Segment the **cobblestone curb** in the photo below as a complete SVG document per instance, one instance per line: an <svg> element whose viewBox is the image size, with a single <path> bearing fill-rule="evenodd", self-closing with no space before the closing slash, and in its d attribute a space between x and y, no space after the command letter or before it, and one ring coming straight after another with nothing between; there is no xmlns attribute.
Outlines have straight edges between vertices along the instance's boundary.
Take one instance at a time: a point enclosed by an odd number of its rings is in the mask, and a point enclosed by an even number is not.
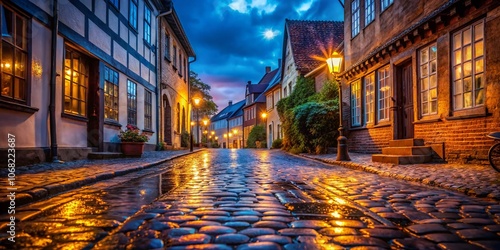
<svg viewBox="0 0 500 250"><path fill-rule="evenodd" d="M172 160L181 157L202 151L204 149L199 149L192 152L183 153L152 162L144 163L138 162L138 164L130 167L121 169L114 171L103 172L95 175L82 178L78 178L56 183L49 184L41 186L35 186L26 191L23 191L16 193L16 206L22 206L48 198L80 187L127 174L149 168ZM8 207L9 199L1 197L0 202L0 207Z"/></svg>
<svg viewBox="0 0 500 250"><path fill-rule="evenodd" d="M364 162L362 163L350 161L340 161L334 160L334 157L320 157L313 155L301 154L296 156L316 160L331 165L335 165L353 169L361 170L367 172L376 174L382 176L402 180L415 182L430 186L442 188L466 194L473 197L488 198L496 201L500 201L500 193L498 190L498 184L492 184L496 187L490 187L486 189L479 187L475 188L471 187L478 183L471 183L463 179L459 181L464 185L458 185L452 181L453 177L451 175L445 176L435 176L439 174L428 176L423 176L417 177L406 174L405 171L400 171L403 173L395 173L397 172L387 170L387 164L371 164ZM412 165L413 168L424 168L416 165ZM450 181L443 181L442 177L448 177L445 179Z"/></svg>

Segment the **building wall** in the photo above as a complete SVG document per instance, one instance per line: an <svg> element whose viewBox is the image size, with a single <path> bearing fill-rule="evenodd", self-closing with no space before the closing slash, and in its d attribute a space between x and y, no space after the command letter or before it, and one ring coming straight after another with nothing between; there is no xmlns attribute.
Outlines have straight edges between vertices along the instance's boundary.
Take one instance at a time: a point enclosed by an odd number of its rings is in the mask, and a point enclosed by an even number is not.
<svg viewBox="0 0 500 250"><path fill-rule="evenodd" d="M267 92L266 91L266 107L267 117L266 124L267 148L271 149L273 141L281 137L281 133L279 130L281 126L281 122L279 116L276 105L281 98L281 86L277 85ZM267 102L267 101L271 101L271 103Z"/></svg>
<svg viewBox="0 0 500 250"><path fill-rule="evenodd" d="M166 137L172 138L172 146L176 148L180 147L180 140L183 127L182 111L184 108L186 117L184 121L185 123L184 127L188 130L191 122L190 116L189 95L189 70L188 57L186 51L183 47L170 26L164 18L161 19L162 27L160 30L161 42L160 48L161 52L160 62L162 69L161 81L162 85L162 96L167 95L171 108L171 132L168 136L164 134L164 126L168 126L164 123L165 109L165 105L162 105L162 109L160 127L161 140L165 142ZM165 47L168 39L168 44L169 50L168 55ZM180 124L180 129L177 128L178 121ZM180 107L179 111L177 109L178 102ZM180 111L180 117L176 113ZM174 47L175 49L175 57L174 54ZM200 121L203 119L200 116Z"/></svg>
<svg viewBox="0 0 500 250"><path fill-rule="evenodd" d="M71 160L85 157L90 150L89 143L103 150L116 150L117 137L120 127L124 129L127 123L127 97L126 92L128 79L137 84L137 127L144 130L144 91L149 90L152 94L152 132L146 148L151 150L156 144L156 100L155 96L156 78L155 54L150 45L144 43L144 1L139 1L137 31L131 29L128 23L128 1L120 1L120 9L113 8L108 1L76 1L60 0L59 5L59 32L56 49L56 81L55 110L58 151L62 160ZM28 47L29 53L27 59L31 68L28 72L28 93L26 106L13 105L1 98L0 119L0 133L12 133L17 135L16 146L26 154L19 154L20 158L33 163L47 160L50 143L50 129L48 113L51 69L51 39L52 33L50 23L52 12L52 1L31 0L27 2L2 3L19 14L28 16L29 37ZM81 117L66 114L63 109L65 66L65 50L69 47L89 59L90 72L86 96L87 108L86 115ZM118 120L110 122L104 118L104 77L102 73L104 65L118 72L119 110ZM153 45L156 40L155 6L149 5L151 9L151 41ZM100 128L89 129L89 120L100 119ZM7 147L6 141L1 141L0 150L2 153ZM101 139L93 141L94 134ZM97 98L95 104L92 98ZM92 92L93 87L98 91ZM93 118L95 114L99 118Z"/></svg>
<svg viewBox="0 0 500 250"><path fill-rule="evenodd" d="M292 50L291 47L290 39L288 37L286 44L286 50L283 68L283 74L281 84L282 91L283 97L284 98L290 95L296 83L298 76L299 76L293 56Z"/></svg>
<svg viewBox="0 0 500 250"><path fill-rule="evenodd" d="M496 44L500 36L500 8L497 3L486 1L479 9L473 6L464 8L462 16L454 15L445 23L441 23L401 46L396 48L384 55L378 61L356 71L351 71L343 85L344 124L348 124L349 149L356 152L379 153L383 147L388 146L389 140L398 139L396 104L391 101L390 112L390 118L389 122L368 124L364 123L359 127L353 127L350 120L352 116L350 102L351 92L349 88L352 82L358 80L363 81L364 77L382 67L389 65L390 71L391 96L397 101L399 97L395 89L399 86L396 70L403 62L412 62L412 88L414 116L414 138L424 139L426 145L432 146L437 154L445 160L451 162L474 163L482 163L487 164L487 151L494 142L484 136L488 133L499 129L500 125L500 88L497 83L500 79L500 67L498 61L500 57L500 49ZM484 65L485 99L484 105L479 105L474 108L455 110L453 101L454 89L452 63L453 58L452 43L454 33L480 20L484 20L485 61ZM417 66L420 62L419 55L419 50L435 43L437 50L437 110L436 114L422 115L422 95L419 75L421 71ZM430 13L430 6L439 6L436 1L429 5L421 6L416 12ZM393 7L401 6L403 1L395 1ZM360 58L370 54L371 50L365 50ZM357 44L356 37L348 45ZM415 6L405 6L407 12ZM350 31L350 27L346 32L346 38ZM352 65L346 64L347 70ZM352 51L346 51L350 56Z"/></svg>

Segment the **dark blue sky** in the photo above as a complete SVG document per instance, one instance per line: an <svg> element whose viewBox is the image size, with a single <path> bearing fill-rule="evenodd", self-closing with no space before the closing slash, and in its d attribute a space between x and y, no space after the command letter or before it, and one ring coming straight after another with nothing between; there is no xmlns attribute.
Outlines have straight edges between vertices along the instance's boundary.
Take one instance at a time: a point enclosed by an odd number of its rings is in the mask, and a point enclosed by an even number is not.
<svg viewBox="0 0 500 250"><path fill-rule="evenodd" d="M271 66L273 70L278 67L278 61L281 57L285 18L299 20L343 20L343 10L338 0L174 0L174 6L179 16L184 29L197 56L197 61L191 65L191 69L196 72L203 81L212 87L211 93L220 110L227 106L228 100L238 101L244 98L245 91L244 87L247 81L258 82L265 72L265 66Z"/></svg>

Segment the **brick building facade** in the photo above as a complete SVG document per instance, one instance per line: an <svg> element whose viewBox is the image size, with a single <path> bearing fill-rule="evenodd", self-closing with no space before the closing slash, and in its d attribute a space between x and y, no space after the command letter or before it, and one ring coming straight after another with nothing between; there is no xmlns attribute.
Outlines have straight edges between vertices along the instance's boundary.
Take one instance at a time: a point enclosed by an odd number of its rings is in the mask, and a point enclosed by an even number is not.
<svg viewBox="0 0 500 250"><path fill-rule="evenodd" d="M398 0L380 1L375 0L369 1L352 0L345 4L345 70L342 75L343 79L344 126L348 125L349 150L354 152L377 153L389 144L390 140L410 138L423 139L426 145L432 146L436 155L450 162L486 163L488 148L494 143L484 135L500 129L500 47L495 44L500 38L500 13L499 2L490 0L480 1L461 0L407 1Z"/></svg>

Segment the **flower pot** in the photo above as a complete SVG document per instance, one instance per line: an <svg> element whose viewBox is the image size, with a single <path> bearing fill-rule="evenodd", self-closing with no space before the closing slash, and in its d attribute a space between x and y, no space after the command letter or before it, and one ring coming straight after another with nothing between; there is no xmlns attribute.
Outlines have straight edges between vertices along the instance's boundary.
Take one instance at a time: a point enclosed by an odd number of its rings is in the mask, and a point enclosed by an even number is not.
<svg viewBox="0 0 500 250"><path fill-rule="evenodd" d="M141 157L144 150L144 142L121 142L121 149L124 156L135 157Z"/></svg>

